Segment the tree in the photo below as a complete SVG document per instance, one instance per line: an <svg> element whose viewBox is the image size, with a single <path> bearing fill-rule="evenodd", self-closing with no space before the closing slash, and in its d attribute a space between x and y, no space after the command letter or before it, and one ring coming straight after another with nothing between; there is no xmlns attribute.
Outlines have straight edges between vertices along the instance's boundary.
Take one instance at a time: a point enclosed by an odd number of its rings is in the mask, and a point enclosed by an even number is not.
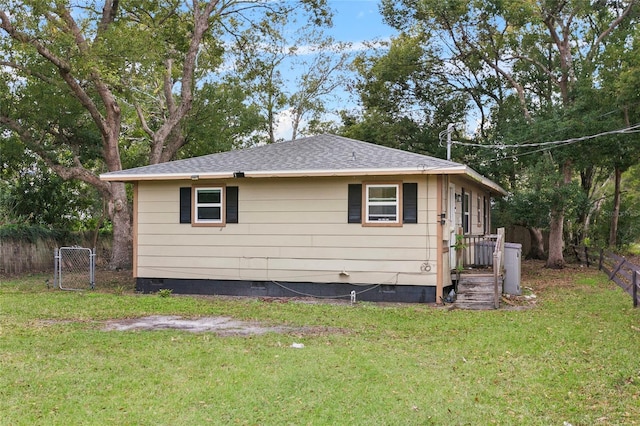
<svg viewBox="0 0 640 426"><path fill-rule="evenodd" d="M607 99L608 109L602 113L609 115L614 111L620 126L629 128L633 124L630 117L637 117L640 112L640 95L637 88L640 83L640 30L635 26L628 26L627 31L619 33L617 42L608 44L603 54L605 65L601 71L602 98ZM608 145L610 155L614 169L614 192L608 245L614 248L617 243L618 227L621 205L621 182L623 173L640 160L640 139L634 134L615 137Z"/></svg>
<svg viewBox="0 0 640 426"><path fill-rule="evenodd" d="M272 143L276 141L276 113L286 105L286 95L284 91L284 81L281 69L282 64L292 53L293 47L284 36L276 27L283 28L287 21L287 15L275 15L274 20L274 26L260 27L255 31L248 29L236 38L236 48L242 53L236 64L236 73L242 76L241 81L245 86L247 92L252 94L255 104L260 106L269 142ZM256 46L256 49L247 50L243 47L247 45Z"/></svg>
<svg viewBox="0 0 640 426"><path fill-rule="evenodd" d="M301 131L301 124L306 116L311 113L316 124L322 120L322 115L327 112L326 102L331 98L335 98L335 90L347 83L343 72L346 68L350 55L348 51L350 43L338 43L331 37L322 37L318 34L312 41L307 52L303 53L304 57L309 59L303 61L296 65L299 75L295 85L296 91L289 96L288 103L291 107L292 117L292 140L296 139Z"/></svg>
<svg viewBox="0 0 640 426"><path fill-rule="evenodd" d="M0 223L15 223L35 225L41 225L51 229L62 230L81 230L91 226L91 222L99 219L101 214L101 207L100 198L92 194L93 188L79 181L65 181L47 168L40 166L35 158L30 167L19 170L12 170L10 176L4 175L0 187Z"/></svg>
<svg viewBox="0 0 640 426"><path fill-rule="evenodd" d="M384 53L372 55L359 55L354 62L354 67L357 72L357 76L353 86L360 98L362 110L359 116L345 111L342 114L344 127L343 133L348 136L367 140L391 147L432 155L444 155L444 149L440 143L439 132L450 123L462 120L467 111L468 98L467 94L450 85L437 49L424 45L428 41L419 35L415 36L403 34L392 40Z"/></svg>
<svg viewBox="0 0 640 426"><path fill-rule="evenodd" d="M482 107L499 112L499 101L505 99L503 89L517 98L521 114L529 125L545 120L562 118L571 108L575 100L577 88L586 81L596 81L602 68L601 57L606 42L635 19L636 0L613 2L598 2L593 5L579 0L563 0L520 2L498 2L488 1L468 2L427 0L417 3L411 0L382 0L382 11L388 23L401 30L426 34L448 48L451 56L443 58L453 70L464 70L463 74L479 79L479 83L487 82L487 87L495 88L497 94L473 97L487 100L489 105ZM547 267L558 268L564 265L563 257L565 205L551 205L550 218L550 237ZM559 192L573 181L576 151L569 148L555 149L553 157L558 170L559 179L555 185ZM481 112L483 119L489 114Z"/></svg>
<svg viewBox="0 0 640 426"><path fill-rule="evenodd" d="M237 26L265 28L278 16L285 16L289 7L285 4L233 0L197 2L135 0L122 5L118 0L106 0L99 11L95 2L83 7L67 1L51 3L41 0L29 2L2 0L0 4L0 46L3 81L13 81L0 108L0 126L14 133L53 170L64 179L79 179L93 186L108 199L114 234L111 267L125 267L131 264L131 216L124 183L99 181L98 174L103 171L117 171L123 168L121 145L127 133L136 133L135 129L142 129L148 165L168 161L188 142L182 127L193 106L197 81L218 70L223 61L224 45L220 36L224 31L233 32ZM302 0L303 4L316 20L321 20L326 13L323 0ZM264 13L250 21L244 20L250 11L255 12L258 6ZM137 117L137 122L130 121L131 116Z"/></svg>
<svg viewBox="0 0 640 426"><path fill-rule="evenodd" d="M560 178L551 156L546 153L541 159L531 166L524 167L518 178L509 189L509 194L506 198L498 200L496 209L498 213L495 223L501 226L519 225L528 228L531 239L531 248L526 257L533 259L546 259L542 234L544 230L548 231L549 220L549 213L553 206L562 206L568 216L572 218L576 215L575 206L580 205L580 200L583 195L578 185L574 182L559 189L556 186Z"/></svg>
<svg viewBox="0 0 640 426"><path fill-rule="evenodd" d="M242 89L242 85L233 79L217 83L205 83L198 91L193 107L185 121L183 128L185 144L177 154L177 158L187 158L254 145L262 140L259 132L265 127L264 118L260 113L260 107L248 101L249 95Z"/></svg>
<svg viewBox="0 0 640 426"><path fill-rule="evenodd" d="M337 43L334 39L323 34L315 23L308 23L297 27L296 22L305 18L294 12L287 15L275 15L272 26L248 30L239 35L236 41L236 50L243 51L242 47L248 44L259 45L258 49L244 52L237 63L235 70L247 93L251 94L253 103L260 106L269 143L277 142L276 133L280 116L284 111L289 114L292 122L292 139L296 139L301 130L301 124L306 116L312 113L315 123L319 122L326 111L326 103L333 97L334 91L345 81L342 73L346 68L349 56L348 43ZM331 26L330 17L323 17L322 25Z"/></svg>

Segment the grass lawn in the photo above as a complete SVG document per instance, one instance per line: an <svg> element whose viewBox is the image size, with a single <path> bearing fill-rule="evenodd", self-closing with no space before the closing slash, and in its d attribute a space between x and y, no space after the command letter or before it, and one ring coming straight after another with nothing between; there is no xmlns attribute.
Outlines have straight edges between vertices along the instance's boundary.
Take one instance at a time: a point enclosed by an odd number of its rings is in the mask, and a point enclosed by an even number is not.
<svg viewBox="0 0 640 426"><path fill-rule="evenodd" d="M255 299L138 295L118 282L97 282L97 291L75 292L47 289L42 275L3 280L0 289L0 425L189 425L212 424L267 425L549 425L640 424L640 309L632 308L631 298L597 271L574 267L561 271L544 270L541 263L523 263L523 284L537 296L531 306L488 311L463 311L425 305L276 302ZM178 315L188 318L220 315L274 326L307 327L288 332L246 336L229 336L173 330L143 331L104 331L106 320L143 317L149 315ZM291 348L293 342L304 344L304 348Z"/></svg>

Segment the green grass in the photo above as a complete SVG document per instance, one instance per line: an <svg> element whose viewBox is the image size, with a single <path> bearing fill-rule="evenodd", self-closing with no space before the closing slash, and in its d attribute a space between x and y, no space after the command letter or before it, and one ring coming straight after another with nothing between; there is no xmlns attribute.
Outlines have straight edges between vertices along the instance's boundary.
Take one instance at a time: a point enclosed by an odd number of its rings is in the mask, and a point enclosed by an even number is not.
<svg viewBox="0 0 640 426"><path fill-rule="evenodd" d="M0 289L0 425L69 425L73 424L180 425L184 424L297 425L433 425L521 424L544 425L640 424L640 309L634 309L629 297L594 270L541 271L538 264L522 283L538 296L532 309L472 312L417 305L270 303L258 300L139 295L121 291L69 292L46 289L40 276L2 282ZM188 317L221 315L268 324L317 327L316 332L223 337L210 333L195 334L176 330L115 332L102 330L105 320L154 314L173 314ZM304 342L304 349L290 348L292 342Z"/></svg>
<svg viewBox="0 0 640 426"><path fill-rule="evenodd" d="M633 256L640 256L640 243L631 243L627 248L628 254L632 255Z"/></svg>

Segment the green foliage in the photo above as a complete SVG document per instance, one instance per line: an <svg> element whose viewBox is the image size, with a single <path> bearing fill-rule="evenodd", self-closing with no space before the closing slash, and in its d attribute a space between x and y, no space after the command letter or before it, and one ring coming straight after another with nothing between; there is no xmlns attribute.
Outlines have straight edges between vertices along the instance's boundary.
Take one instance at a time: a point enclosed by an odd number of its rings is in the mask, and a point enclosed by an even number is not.
<svg viewBox="0 0 640 426"><path fill-rule="evenodd" d="M441 52L421 33L414 34L402 34L392 40L388 50L378 55L360 55L354 62L354 67L358 74L355 87L365 110L358 116L346 112L342 113L343 129L342 133L347 136L369 141L383 145L419 153L443 156L445 152L440 140L439 134L449 123L462 121L467 109L469 99L467 94L449 84L443 62L438 56Z"/></svg>
<svg viewBox="0 0 640 426"><path fill-rule="evenodd" d="M183 128L187 143L178 154L178 158L185 158L225 151L257 143L257 132L265 127L265 120L260 114L258 107L248 101L248 97L237 80L232 79L222 83L207 83L197 90L197 94L192 111L185 121Z"/></svg>
<svg viewBox="0 0 640 426"><path fill-rule="evenodd" d="M605 195L599 191L614 170L625 170L640 161L640 138L637 134L609 135L577 143L553 143L612 131L633 125L637 122L639 101L636 81L640 64L638 49L640 38L638 4L630 1L594 4L580 0L537 2L406 0L383 0L381 10L386 21L402 32L382 60L356 63L365 82L359 87L365 107L375 105L384 111L404 108L421 86L413 83L412 73L423 76L421 81L433 81L432 93L464 93L460 100L467 103L455 111L474 111L473 115L460 119L451 114L449 121L478 122L472 147L453 149L453 159L470 165L509 189L512 195L499 206L500 222L560 230L562 226L549 227L549 223L564 219L566 232L578 240L584 237L593 211L607 206L597 201ZM553 256L561 252L557 246L562 239L555 236ZM423 53L431 50L438 61L431 61ZM500 149L477 149L483 143ZM364 126L366 116L350 129ZM434 120L442 130L447 128L442 121ZM399 123L401 119L394 117L390 122ZM418 128L430 125L426 120Z"/></svg>
<svg viewBox="0 0 640 426"><path fill-rule="evenodd" d="M331 14L325 0L306 2L284 2L276 7L274 2L270 13L248 26L239 25L241 36L236 38L233 55L235 60L234 79L245 91L252 106L261 116L260 142L274 143L277 138L276 132L280 114L288 113L292 123L294 138L301 134L303 117L310 116L316 119L325 113L328 100L334 98L333 93L341 81L341 73L346 67L346 59L349 55L346 44L337 42L323 32L324 26L331 26Z"/></svg>
<svg viewBox="0 0 640 426"><path fill-rule="evenodd" d="M16 173L33 172L52 195L28 192L29 200L22 200L14 194L24 195L28 185L13 176L8 186L0 188L5 205L2 215L38 223L75 227L82 227L89 215L86 206L72 205L92 200L99 204L104 195L112 201L124 201L124 183L99 181L99 173L229 149L236 144L255 142L256 129L264 127L267 117L259 117L256 104L247 101L247 93L258 96L257 91L243 92L237 89L238 81L224 82L224 76L231 74L222 63L233 64L236 72L244 65L254 73L253 78L264 82L266 70L260 54L268 44L267 38L281 40L293 14L310 26L331 24L326 0L306 0L291 2L199 2L138 0L85 5L67 1L0 1L1 24L0 29L0 136L0 153L12 157L9 168ZM127 265L131 232L128 208L114 212L114 262ZM47 176L52 170L66 179L79 179L102 194ZM258 87L273 96L279 106L281 88L266 84ZM18 164L21 157L39 156L41 163ZM241 55L249 64L233 62ZM265 78L271 83L279 84L278 79ZM69 217L70 212L80 212L77 217ZM5 158L1 158L0 167L5 168ZM230 49L231 40L239 43Z"/></svg>
<svg viewBox="0 0 640 426"><path fill-rule="evenodd" d="M173 291L171 290L173 289L159 289L157 293L160 298L166 298L170 297Z"/></svg>
<svg viewBox="0 0 640 426"><path fill-rule="evenodd" d="M32 155L24 155L24 149L15 138L0 142L0 149L3 149L3 162L0 166L0 175L3 179L0 183L0 223L20 223L62 229L79 230L91 227L102 214L102 198L93 187L79 181L65 181ZM5 146L8 155L4 155Z"/></svg>
<svg viewBox="0 0 640 426"><path fill-rule="evenodd" d="M49 228L42 225L14 224L2 224L0 227L0 240L9 240L35 243L40 240L44 240L51 239L51 240L71 242L76 241L76 238L67 230L58 230Z"/></svg>
<svg viewBox="0 0 640 426"><path fill-rule="evenodd" d="M512 192L506 197L497 201L497 226L519 225L544 229L548 226L549 214L552 207L564 210L566 215L569 220L576 217L575 206L579 206L584 194L576 183L561 186L556 183L562 178L552 162L543 160L523 171L527 172L520 174L516 187L511 188Z"/></svg>
<svg viewBox="0 0 640 426"><path fill-rule="evenodd" d="M636 243L640 242L640 194L637 190L640 186L640 167L636 165L623 175L622 184L622 194L617 237L617 244L618 248L632 247ZM590 234L596 246L605 247L608 245L611 216L613 210L612 199L609 195L603 201L600 208L596 210L592 218L592 223Z"/></svg>

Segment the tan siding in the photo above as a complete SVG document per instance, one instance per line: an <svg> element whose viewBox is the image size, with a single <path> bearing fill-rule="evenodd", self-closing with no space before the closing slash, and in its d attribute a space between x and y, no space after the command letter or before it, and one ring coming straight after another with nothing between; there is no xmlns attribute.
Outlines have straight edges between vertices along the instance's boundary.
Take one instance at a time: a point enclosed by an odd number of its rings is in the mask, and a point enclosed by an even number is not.
<svg viewBox="0 0 640 426"><path fill-rule="evenodd" d="M341 259L337 261L333 259L321 259L287 258L283 257L251 258L203 256L181 257L183 261L189 260L188 266L194 268L232 268L257 269L264 270L268 275L270 271L318 271L335 273L336 278L341 271L352 273L374 271L388 273L420 273L420 263L416 261L394 261ZM172 256L142 256L139 263L139 267L150 267L163 268L176 262L176 258Z"/></svg>
<svg viewBox="0 0 640 426"><path fill-rule="evenodd" d="M489 193L474 182L469 180L463 180L459 177L452 180L456 187L456 193L460 194L463 187L466 193L471 193L470 200L469 218L470 222L470 234L477 235L483 233L484 225L484 215L482 216L480 221L478 221L477 214L477 197L489 197ZM462 227L462 203L458 202L456 205L456 225Z"/></svg>
<svg viewBox="0 0 640 426"><path fill-rule="evenodd" d="M154 235L140 235L139 242L142 248L146 245L165 246L175 246L220 247L238 246L245 247L272 247L276 248L282 246L305 247L310 246L313 237L308 235L301 235L297 236L289 235L219 235L215 236L207 235L185 235L165 236L161 234Z"/></svg>
<svg viewBox="0 0 640 426"><path fill-rule="evenodd" d="M162 227L158 227L156 223L144 218L146 222L141 224L141 234L174 236L185 235L224 235L229 234L238 235L317 235L330 237L337 236L388 237L424 236L426 232L434 235L437 231L437 224L434 220L426 229L424 223L418 224L407 224L402 227L387 227L369 228L363 227L358 224L346 224L346 214L342 219L342 223L336 224L319 224L315 223L311 226L307 224L285 224L281 223L251 224L246 223L228 224L222 228L206 230L195 228L188 224L177 224L177 216L166 216L167 219L175 221L172 223L165 223ZM439 219L434 211L433 216ZM240 218L241 222L244 216Z"/></svg>
<svg viewBox="0 0 640 426"><path fill-rule="evenodd" d="M427 245L427 237L423 235L419 236L384 236L298 235L294 234L282 235L271 235L225 234L221 233L217 235L183 235L141 234L139 238L139 244L141 248L150 245L154 246L239 247L270 247L279 248L283 247L334 248L355 248L360 249L364 248L401 249L411 248L416 249L425 249Z"/></svg>
<svg viewBox="0 0 640 426"><path fill-rule="evenodd" d="M425 248L413 249L401 248L397 250L390 250L386 248L375 248L369 247L356 250L352 248L320 247L307 247L303 246L297 247L274 247L262 246L252 247L230 246L207 246L206 251L200 246L191 245L187 246L161 246L154 245L150 246L140 246L139 252L144 257L184 257L188 258L204 256L208 257L213 256L221 258L263 258L265 253L269 253L271 257L282 257L292 259L306 259L313 258L331 260L351 259L356 260L383 259L390 261L403 261L407 259L418 259L425 256Z"/></svg>
<svg viewBox="0 0 640 426"><path fill-rule="evenodd" d="M322 212L331 211L343 213L346 205L344 199L326 199L320 200L316 199L310 200L304 200L303 204L299 200L285 199L280 200L246 200L243 205L242 213L247 213L280 212L284 209L295 212Z"/></svg>
<svg viewBox="0 0 640 426"><path fill-rule="evenodd" d="M287 210L288 203L284 203L284 210L280 211L248 212L241 211L241 220L249 222L253 224L305 224L312 225L322 223L330 223L339 224L346 221L346 217L343 212L326 210L322 211Z"/></svg>
<svg viewBox="0 0 640 426"><path fill-rule="evenodd" d="M192 182L140 182L138 197L138 276L150 278L189 278L266 280L436 285L436 272L438 219L436 177L418 176L410 179L404 176L404 182L418 182L418 224L406 224L401 227L368 227L347 223L347 185L362 181L349 178L269 179L241 179L212 182L198 181L198 185L212 183L239 187L239 223L219 228L201 228L179 223L179 187L190 186ZM421 272L426 263L431 267L431 272ZM343 270L349 273L348 278L339 274Z"/></svg>

